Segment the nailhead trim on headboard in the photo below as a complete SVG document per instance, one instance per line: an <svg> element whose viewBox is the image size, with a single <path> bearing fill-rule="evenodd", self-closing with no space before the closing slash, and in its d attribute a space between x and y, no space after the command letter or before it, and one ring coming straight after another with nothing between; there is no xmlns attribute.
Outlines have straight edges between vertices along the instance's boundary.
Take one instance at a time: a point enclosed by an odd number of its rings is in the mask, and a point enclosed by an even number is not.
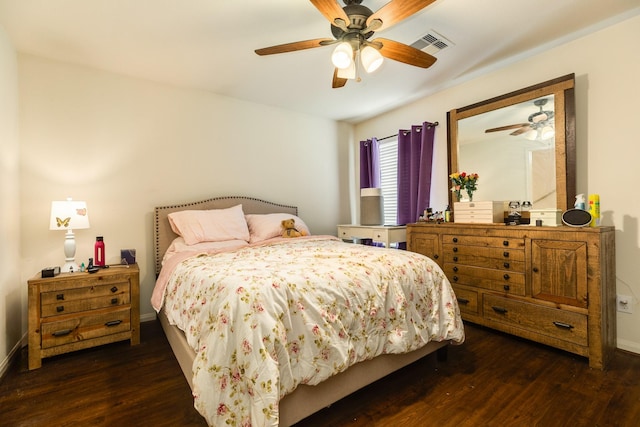
<svg viewBox="0 0 640 427"><path fill-rule="evenodd" d="M171 229L167 217L170 213L187 209L195 210L216 209L221 209L235 206L239 204L243 204L243 210L245 214L287 213L298 216L298 207L271 202L256 198L241 196L224 196L198 201L158 207L154 208L154 249L156 277L160 273L161 265L164 254L173 240L177 236Z"/></svg>

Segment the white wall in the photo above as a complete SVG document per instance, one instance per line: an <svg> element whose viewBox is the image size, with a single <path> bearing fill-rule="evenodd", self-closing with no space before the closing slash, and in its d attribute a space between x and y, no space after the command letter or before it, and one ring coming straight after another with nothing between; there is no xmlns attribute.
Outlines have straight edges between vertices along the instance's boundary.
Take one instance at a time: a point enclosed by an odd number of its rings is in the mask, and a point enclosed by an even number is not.
<svg viewBox="0 0 640 427"><path fill-rule="evenodd" d="M155 280L152 235L152 213L155 206L228 195L245 195L298 206L300 215L315 234L336 234L335 224L348 218L348 195L342 191L341 183L348 180L347 162L342 160L348 155L351 127L328 120L224 97L210 93L183 89L24 55L19 55L22 254L25 275L32 276L45 266L63 264L63 233L48 230L50 202L68 197L87 201L91 228L76 231L77 249L76 260L86 262L92 255L96 235L104 235L107 263L118 263L121 248L136 248L141 271L141 312L144 320L154 316L149 300Z"/></svg>
<svg viewBox="0 0 640 427"><path fill-rule="evenodd" d="M576 73L577 143L577 193L600 193L604 225L616 226L616 255L617 293L633 296L633 315L618 313L618 347L640 354L640 306L638 302L640 295L640 201L638 186L638 163L640 148L637 126L640 107L640 56L637 49L637 42L640 38L640 17L635 17L590 35L445 90L357 125L355 131L355 140L395 133L399 128L424 121L437 121L435 163L431 205L438 210L446 206L448 194L446 136L446 112L489 98L570 73Z"/></svg>
<svg viewBox="0 0 640 427"><path fill-rule="evenodd" d="M2 27L0 27L0 190L0 375L5 371L9 353L17 351L22 333L22 288L20 280L20 254L19 180L18 108L18 93L17 88L18 74L16 53Z"/></svg>

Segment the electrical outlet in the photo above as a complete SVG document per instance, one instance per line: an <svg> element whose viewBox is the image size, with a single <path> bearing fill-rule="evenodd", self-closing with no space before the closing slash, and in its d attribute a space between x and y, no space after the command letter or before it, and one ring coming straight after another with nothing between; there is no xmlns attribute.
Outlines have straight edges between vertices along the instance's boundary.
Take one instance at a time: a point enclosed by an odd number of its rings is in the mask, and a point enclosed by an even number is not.
<svg viewBox="0 0 640 427"><path fill-rule="evenodd" d="M617 311L620 312L627 313L631 314L633 310L632 309L632 297L625 295L617 295L616 301Z"/></svg>

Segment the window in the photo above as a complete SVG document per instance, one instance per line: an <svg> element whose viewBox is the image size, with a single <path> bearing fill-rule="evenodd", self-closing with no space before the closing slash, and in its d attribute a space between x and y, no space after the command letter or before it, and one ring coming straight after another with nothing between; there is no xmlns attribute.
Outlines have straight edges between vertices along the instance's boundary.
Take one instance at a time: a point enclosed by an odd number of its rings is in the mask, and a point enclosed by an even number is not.
<svg viewBox="0 0 640 427"><path fill-rule="evenodd" d="M384 208L383 217L385 225L393 225L397 224L397 174L398 150L398 145L397 136L379 141L381 181L381 186Z"/></svg>

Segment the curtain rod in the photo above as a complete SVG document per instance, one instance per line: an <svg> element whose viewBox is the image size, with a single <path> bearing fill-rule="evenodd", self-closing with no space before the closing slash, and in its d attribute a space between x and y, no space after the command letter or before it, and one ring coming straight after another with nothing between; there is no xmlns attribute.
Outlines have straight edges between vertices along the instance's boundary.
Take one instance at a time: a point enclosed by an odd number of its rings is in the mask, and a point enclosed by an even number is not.
<svg viewBox="0 0 640 427"><path fill-rule="evenodd" d="M398 134L393 134L395 135L391 135L381 138L377 138L378 141L382 141L387 139L394 138L398 136ZM439 124L439 122L435 121L437 122L432 123L427 126L428 128L438 126Z"/></svg>

